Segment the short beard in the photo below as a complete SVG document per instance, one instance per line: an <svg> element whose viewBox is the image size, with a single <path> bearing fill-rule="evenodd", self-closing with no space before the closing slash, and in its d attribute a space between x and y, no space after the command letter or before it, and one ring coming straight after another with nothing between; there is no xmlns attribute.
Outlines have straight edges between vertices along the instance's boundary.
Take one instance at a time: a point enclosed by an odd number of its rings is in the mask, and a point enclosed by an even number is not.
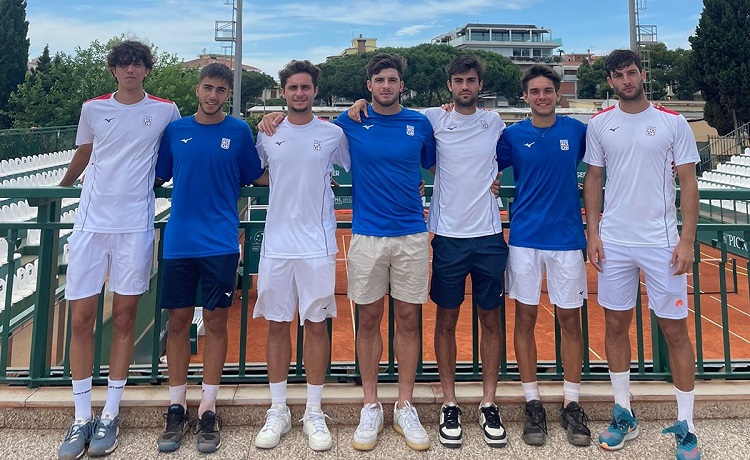
<svg viewBox="0 0 750 460"><path fill-rule="evenodd" d="M616 94L620 100L629 101L637 100L639 99L644 95L644 91L643 84L640 84L635 92L632 96L629 96L621 92L617 91L615 91Z"/></svg>
<svg viewBox="0 0 750 460"><path fill-rule="evenodd" d="M465 103L460 100L460 97L454 97L454 105L466 108L476 107L476 105L478 98L479 97L471 95L473 96L466 102Z"/></svg>
<svg viewBox="0 0 750 460"><path fill-rule="evenodd" d="M393 101L386 103L381 99L374 92L372 95L373 100L383 107L390 107L399 102L399 95L395 93Z"/></svg>
<svg viewBox="0 0 750 460"><path fill-rule="evenodd" d="M289 110L296 113L303 113L307 112L310 108L310 106L308 105L303 108L297 108L292 105L288 105Z"/></svg>

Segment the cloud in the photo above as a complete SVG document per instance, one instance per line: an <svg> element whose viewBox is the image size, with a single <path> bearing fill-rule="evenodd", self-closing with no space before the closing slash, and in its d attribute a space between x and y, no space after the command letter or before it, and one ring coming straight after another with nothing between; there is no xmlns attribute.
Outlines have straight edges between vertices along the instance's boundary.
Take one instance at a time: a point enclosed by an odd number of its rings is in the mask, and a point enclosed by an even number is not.
<svg viewBox="0 0 750 460"><path fill-rule="evenodd" d="M423 24L416 24L418 25L413 25L401 28L396 31L394 35L398 37L402 37L418 35L423 31L431 27Z"/></svg>

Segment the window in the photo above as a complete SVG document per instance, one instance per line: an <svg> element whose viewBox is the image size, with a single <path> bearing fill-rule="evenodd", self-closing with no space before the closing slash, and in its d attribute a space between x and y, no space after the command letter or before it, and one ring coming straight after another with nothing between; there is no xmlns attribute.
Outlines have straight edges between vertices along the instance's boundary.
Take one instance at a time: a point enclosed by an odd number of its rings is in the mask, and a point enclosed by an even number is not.
<svg viewBox="0 0 750 460"><path fill-rule="evenodd" d="M489 41L490 39L490 34L489 30L471 30L470 33L470 40L475 41Z"/></svg>

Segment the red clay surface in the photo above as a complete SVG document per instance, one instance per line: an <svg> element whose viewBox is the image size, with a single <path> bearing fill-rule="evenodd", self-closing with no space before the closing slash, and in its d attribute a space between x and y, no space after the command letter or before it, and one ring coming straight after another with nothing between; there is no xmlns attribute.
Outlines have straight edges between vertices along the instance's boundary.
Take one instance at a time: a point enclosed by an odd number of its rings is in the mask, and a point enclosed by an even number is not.
<svg viewBox="0 0 750 460"><path fill-rule="evenodd" d="M700 263L701 309L702 345L704 360L724 360L724 349L722 331L721 296L719 292L719 266L717 260L720 256L720 251L703 245L701 259L710 259ZM332 362L351 362L355 361L354 342L354 307L346 297L346 256L351 236L350 230L339 229L337 233L338 245L336 293L338 316L333 321ZM731 355L734 360L750 358L750 293L748 289L747 260L737 258L738 294L733 293L731 265L727 264L726 270L728 291L727 297ZM602 309L597 302L595 270L588 264L588 312L589 358L593 363L606 361L604 345L604 322ZM536 334L539 361L554 361L554 312L547 296L543 291L541 299ZM256 297L255 288L249 291L247 357L247 363L265 363L266 322L262 319L252 319L252 310ZM462 306L457 331L458 361L472 361L471 302L471 283L467 279L466 300ZM239 292L230 311L229 328L229 346L227 363L239 362L241 311ZM425 361L434 361L433 336L436 305L429 301L423 308L423 355ZM506 340L509 361L515 361L513 346L514 303L506 297ZM647 310L648 298L642 283L644 330L644 352L646 361L651 359L651 321ZM691 338L695 341L695 309L692 291L692 276L688 277L690 288L688 326ZM635 320L631 332L631 344L633 348L633 360L637 359ZM199 354L192 358L192 363L201 363L204 337L199 337ZM382 326L384 344L387 337L387 309ZM293 354L296 346L296 331L292 332ZM387 349L384 349L382 360L387 361Z"/></svg>

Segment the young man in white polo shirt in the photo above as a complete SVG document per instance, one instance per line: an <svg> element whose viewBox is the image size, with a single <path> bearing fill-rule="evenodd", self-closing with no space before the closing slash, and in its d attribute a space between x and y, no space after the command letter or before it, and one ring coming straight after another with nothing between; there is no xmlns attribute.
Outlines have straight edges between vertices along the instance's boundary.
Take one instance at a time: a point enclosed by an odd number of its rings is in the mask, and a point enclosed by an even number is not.
<svg viewBox="0 0 750 460"><path fill-rule="evenodd" d="M688 302L686 273L692 268L698 213L698 192L694 166L699 160L695 139L685 117L666 109L653 107L644 95L643 84L645 75L638 55L630 50L616 50L610 54L605 64L609 83L619 98L619 103L593 116L588 126L585 161L589 166L583 183L587 221L588 259L598 271L598 301L605 311L605 342L615 402L612 424L599 435L599 443L604 449L616 450L638 435L638 424L630 405L629 381L631 357L629 332L639 284L639 270L644 272L650 310L654 312L667 343L678 408L677 423L662 432L675 434L677 442L676 459L697 459L701 457L693 424L695 365L694 350L687 331ZM675 178L680 179L682 234L677 231L675 199ZM601 217L602 185L605 168L607 173L604 211Z"/></svg>
<svg viewBox="0 0 750 460"><path fill-rule="evenodd" d="M267 413L266 422L255 438L255 447L272 449L291 428L291 415L286 403L287 377L292 354L290 328L298 305L300 324L304 326L304 363L307 380L307 402L303 420L303 430L313 451L329 450L334 442L321 407L323 387L330 354L329 339L326 320L336 316L335 286L336 226L331 178L334 163L349 171L350 162L348 141L341 127L313 116L312 105L318 91L319 69L308 61L291 61L279 74L283 95L289 108L287 116L277 127L273 137L259 133L257 147L262 165L267 166L270 195L258 274L258 298L252 316L265 318L268 322L266 350L271 394L271 406Z"/></svg>
<svg viewBox="0 0 750 460"><path fill-rule="evenodd" d="M85 177L73 233L69 238L70 252L65 295L71 304L70 361L75 409L75 418L58 452L58 459L78 459L87 451L90 456L104 456L116 448L119 429L119 405L133 354L136 311L140 295L148 289L153 256L154 187L156 155L161 136L168 123L181 117L175 103L146 94L143 89L143 82L153 68L154 58L149 47L143 43L127 40L115 44L107 57L108 66L118 85L118 91L88 101L83 104L76 141L79 146L60 185L70 187L85 169ZM114 292L112 307L113 334L110 352L107 400L100 417L93 418L91 410L93 335L99 293L107 275L109 290Z"/></svg>

